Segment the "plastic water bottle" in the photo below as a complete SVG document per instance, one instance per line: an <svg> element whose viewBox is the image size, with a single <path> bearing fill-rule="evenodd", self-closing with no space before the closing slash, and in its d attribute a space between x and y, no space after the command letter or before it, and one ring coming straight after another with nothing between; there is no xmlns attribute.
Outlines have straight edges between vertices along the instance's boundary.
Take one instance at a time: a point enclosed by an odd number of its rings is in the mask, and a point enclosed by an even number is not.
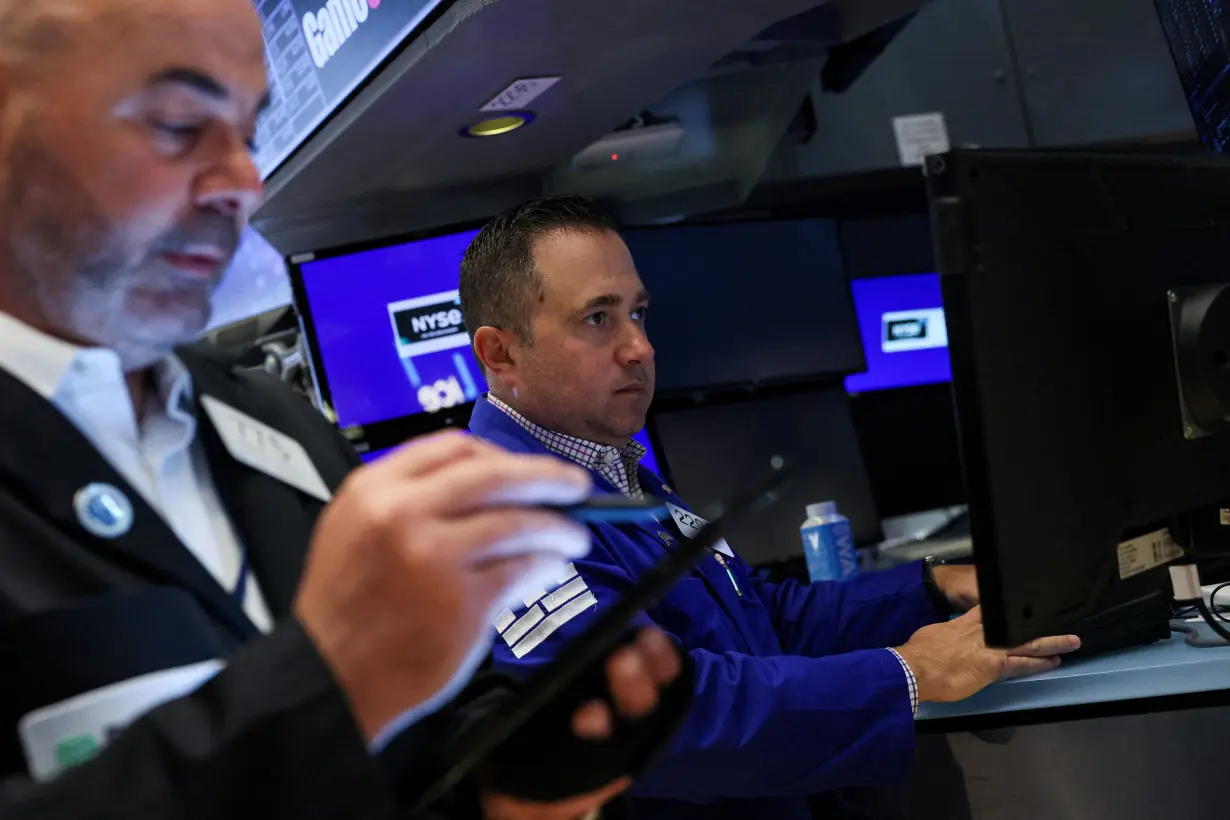
<svg viewBox="0 0 1230 820"><path fill-rule="evenodd" d="M849 520L838 513L836 503L831 501L807 505L807 518L800 528L810 581L845 581L859 575L859 557L855 547Z"/></svg>

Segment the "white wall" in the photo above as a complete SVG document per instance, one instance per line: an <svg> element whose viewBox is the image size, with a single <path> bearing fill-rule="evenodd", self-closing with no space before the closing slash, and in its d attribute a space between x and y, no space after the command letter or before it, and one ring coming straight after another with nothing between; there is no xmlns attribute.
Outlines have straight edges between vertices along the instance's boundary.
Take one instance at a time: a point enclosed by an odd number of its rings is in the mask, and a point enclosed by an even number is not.
<svg viewBox="0 0 1230 820"><path fill-rule="evenodd" d="M214 297L214 312L208 329L212 330L288 304L292 301L292 293L286 266L282 255L254 230L249 230L231 267L225 275Z"/></svg>

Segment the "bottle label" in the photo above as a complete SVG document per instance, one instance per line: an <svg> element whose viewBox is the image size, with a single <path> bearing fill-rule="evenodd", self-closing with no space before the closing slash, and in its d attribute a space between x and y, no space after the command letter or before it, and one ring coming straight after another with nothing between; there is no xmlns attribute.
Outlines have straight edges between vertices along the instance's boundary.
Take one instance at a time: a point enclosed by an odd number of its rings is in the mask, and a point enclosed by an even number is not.
<svg viewBox="0 0 1230 820"><path fill-rule="evenodd" d="M836 521L831 523L802 529L802 538L809 575L811 581L845 581L859 574L859 561L848 521Z"/></svg>

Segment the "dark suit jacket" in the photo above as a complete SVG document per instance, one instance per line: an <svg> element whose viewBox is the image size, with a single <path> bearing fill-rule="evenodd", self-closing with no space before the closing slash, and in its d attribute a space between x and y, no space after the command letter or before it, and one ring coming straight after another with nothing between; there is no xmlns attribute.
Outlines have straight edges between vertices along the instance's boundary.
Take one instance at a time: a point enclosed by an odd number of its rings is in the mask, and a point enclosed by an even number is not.
<svg viewBox="0 0 1230 820"><path fill-rule="evenodd" d="M380 764L369 755L331 674L289 611L321 502L232 459L203 411L198 413L200 436L220 495L248 551L250 563L278 626L262 638L234 598L217 583L160 518L72 425L41 397L5 371L0 371L0 705L0 776L8 777L0 791L0 816L41 818L261 816L366 818L387 816L395 804ZM99 758L42 787L23 779L25 767L14 721L29 710L141 674L216 656L228 657L228 667L193 695L164 705L123 732ZM180 352L192 377L195 399L207 394L287 434L302 444L331 490L358 464L354 452L336 430L298 396L262 376L235 373L203 347ZM76 490L95 481L124 489L134 506L134 525L128 534L113 540L98 539L82 527L72 506Z"/></svg>
<svg viewBox="0 0 1230 820"><path fill-rule="evenodd" d="M300 442L331 491L360 463L346 439L302 398L262 374L235 372L226 356L202 344L178 351L192 378L200 439L219 493L247 551L247 557L278 626L262 637L241 609L134 489L50 403L0 368L0 818L125 818L336 817L350 820L405 815L459 749L467 731L498 710L522 683L487 671L461 697L396 740L377 761L370 755L353 721L343 694L290 610L322 502L232 458L198 402L208 395ZM601 665L512 739L482 775L500 790L546 800L589 790L637 770L667 741L686 709L691 683L687 673L668 690L657 713L645 721L618 724L614 738L597 746L574 739L568 726L574 706L605 691ZM32 710L139 675L218 657L227 658L226 668L192 695L162 705L121 732L99 757L41 786L30 782L17 736L16 721ZM126 535L109 541L90 534L78 520L72 501L81 487L100 481L125 491L134 506L134 525ZM432 809L431 817L470 818L478 808L469 784Z"/></svg>
<svg viewBox="0 0 1230 820"><path fill-rule="evenodd" d="M260 636L245 614L156 514L64 416L17 379L0 369L0 780L0 815L6 818L337 817L352 820L390 815L438 772L451 730L474 716L445 713L415 727L381 762L371 758L353 722L344 697L290 610L321 501L233 460L203 412L198 412L199 433L215 481L278 626L269 636ZM31 710L135 676L214 657L227 657L227 668L193 695L167 703L123 731L99 757L44 786L28 781L15 722ZM208 395L271 426L301 443L330 489L335 489L359 460L347 442L304 399L261 375L233 373L226 360L206 347L179 351L192 377L195 400ZM113 540L98 539L81 527L72 504L77 489L97 481L124 489L134 506L134 525L128 534ZM490 678L481 688L481 702L493 704ZM473 810L455 804L446 810L455 817Z"/></svg>

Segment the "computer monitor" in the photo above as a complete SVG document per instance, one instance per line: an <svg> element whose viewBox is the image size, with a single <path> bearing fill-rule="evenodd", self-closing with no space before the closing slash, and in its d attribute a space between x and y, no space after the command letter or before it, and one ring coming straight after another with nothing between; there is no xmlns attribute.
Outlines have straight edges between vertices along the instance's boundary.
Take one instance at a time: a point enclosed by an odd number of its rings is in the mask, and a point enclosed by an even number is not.
<svg viewBox="0 0 1230 820"><path fill-rule="evenodd" d="M891 518L964 504L966 499L959 459L955 415L949 384L951 377L940 277L934 272L852 279L851 286L867 363L866 372L848 376L845 383L867 473L881 518ZM881 244L893 244L891 233L880 237Z"/></svg>
<svg viewBox="0 0 1230 820"><path fill-rule="evenodd" d="M1154 0L1193 116L1197 131L1206 147L1213 152L1224 152L1230 144L1230 40L1226 28L1226 0Z"/></svg>
<svg viewBox="0 0 1230 820"><path fill-rule="evenodd" d="M299 255L289 260L292 284L310 353L314 376L322 407L328 408L341 428L360 427L418 414L434 414L474 401L486 388L461 318L458 289L461 258L477 231L472 230L431 237Z"/></svg>
<svg viewBox="0 0 1230 820"><path fill-rule="evenodd" d="M732 387L739 388L839 378L863 369L864 361L835 223L820 219L733 222L626 230L623 235L652 300L647 329L656 349L658 395Z"/></svg>
<svg viewBox="0 0 1230 820"><path fill-rule="evenodd" d="M669 463L674 479L673 486L693 508L699 509L730 496L775 454L800 463L799 477L787 487L771 514L757 515L738 525L729 535L730 542L750 564L764 565L802 556L798 527L809 503L836 501L841 512L849 518L858 544L873 544L881 539L880 523L864 469L846 395L839 383L825 386L800 386L713 404L665 409L654 414L652 424L663 455Z"/></svg>
<svg viewBox="0 0 1230 820"><path fill-rule="evenodd" d="M846 378L846 390L852 395L866 392L948 382L951 378L947 332L939 276L933 272L920 274L881 277L852 280L851 286L866 362L866 371Z"/></svg>
<svg viewBox="0 0 1230 820"><path fill-rule="evenodd" d="M1011 646L1045 634L1062 633L1090 616L1170 591L1166 565L1194 546L1202 553L1217 545L1222 528L1208 526L1230 494L1230 435L1226 434L1230 389L1225 370L1230 354L1230 299L1221 283L1230 282L1230 162L1218 156L1160 157L959 150L927 160L926 169L949 337L955 395L987 640Z"/></svg>
<svg viewBox="0 0 1230 820"><path fill-rule="evenodd" d="M488 389L461 319L458 291L461 259L477 229L415 239L400 239L298 255L289 260L292 287L309 354L314 383L320 403L339 426L378 452L413 436L444 427L466 424L473 402ZM642 464L657 473L661 466L651 449ZM642 431L635 437L649 448L648 435Z"/></svg>

